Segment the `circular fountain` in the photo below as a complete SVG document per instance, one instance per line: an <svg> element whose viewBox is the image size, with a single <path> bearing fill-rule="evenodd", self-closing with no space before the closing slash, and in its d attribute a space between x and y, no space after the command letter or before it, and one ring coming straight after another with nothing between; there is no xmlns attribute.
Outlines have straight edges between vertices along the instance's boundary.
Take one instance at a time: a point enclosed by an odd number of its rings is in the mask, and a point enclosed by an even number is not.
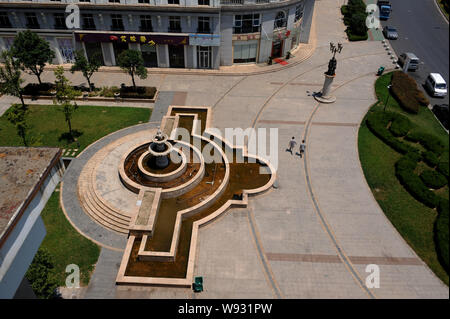
<svg viewBox="0 0 450 319"><path fill-rule="evenodd" d="M158 130L156 134L152 139L152 141L148 147L148 151L151 155L149 163L149 167L151 167L159 169L163 169L169 166L169 155L172 150L172 144L168 142L168 136L162 133L158 126Z"/></svg>

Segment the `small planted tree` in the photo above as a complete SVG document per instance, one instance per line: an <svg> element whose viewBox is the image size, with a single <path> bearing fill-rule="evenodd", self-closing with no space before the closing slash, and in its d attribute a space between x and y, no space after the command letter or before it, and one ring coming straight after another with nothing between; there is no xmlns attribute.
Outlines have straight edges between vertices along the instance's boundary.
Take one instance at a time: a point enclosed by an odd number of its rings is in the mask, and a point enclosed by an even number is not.
<svg viewBox="0 0 450 319"><path fill-rule="evenodd" d="M81 51L77 51L75 55L75 63L72 65L71 70L72 74L76 71L81 71L83 75L86 79L88 83L89 89L90 92L91 90L91 84L90 80L93 74L98 71L99 68L101 64L99 58L100 57L95 56L89 61L85 56L83 52Z"/></svg>
<svg viewBox="0 0 450 319"><path fill-rule="evenodd" d="M45 299L55 298L58 297L56 290L58 286L55 276L54 271L54 264L53 259L49 252L45 248L40 248L36 254L26 274L26 277L29 281L34 292L38 298Z"/></svg>
<svg viewBox="0 0 450 319"><path fill-rule="evenodd" d="M141 52L136 50L124 50L118 57L118 63L120 67L124 70L131 76L134 90L136 90L135 75L142 79L147 79L147 71L144 65L144 61Z"/></svg>
<svg viewBox="0 0 450 319"><path fill-rule="evenodd" d="M62 66L55 68L54 74L56 78L55 85L56 94L53 103L59 106L65 117L65 121L67 122L69 130L69 135L71 140L73 140L73 134L71 122L72 117L74 113L78 108L77 104L73 102L74 98L77 96L77 92L72 86L70 82L64 75L64 70Z"/></svg>
<svg viewBox="0 0 450 319"><path fill-rule="evenodd" d="M23 107L25 107L23 96L23 90L21 85L24 81L21 78L21 73L20 64L18 60L13 58L11 51L3 51L0 55L0 59L4 66L0 66L0 82L2 83L0 87L0 93L11 95L20 98Z"/></svg>
<svg viewBox="0 0 450 319"><path fill-rule="evenodd" d="M50 63L55 56L55 54L50 47L48 42L29 30L17 33L11 49L14 57L17 58L23 68L29 70L30 74L34 74L38 77L39 84L43 84L40 77L44 69L46 63Z"/></svg>
<svg viewBox="0 0 450 319"><path fill-rule="evenodd" d="M26 134L28 127L26 120L26 119L28 112L28 106L24 104L13 104L6 114L6 117L9 122L15 126L17 133L22 140L24 145L28 146L26 139Z"/></svg>

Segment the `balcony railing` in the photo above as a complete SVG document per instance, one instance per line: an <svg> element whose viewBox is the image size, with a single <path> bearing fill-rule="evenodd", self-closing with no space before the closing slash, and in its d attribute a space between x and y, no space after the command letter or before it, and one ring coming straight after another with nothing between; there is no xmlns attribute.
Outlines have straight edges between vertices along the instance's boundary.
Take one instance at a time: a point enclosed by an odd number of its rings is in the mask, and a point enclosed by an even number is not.
<svg viewBox="0 0 450 319"><path fill-rule="evenodd" d="M222 0L220 1L221 5L243 5L245 0Z"/></svg>
<svg viewBox="0 0 450 319"><path fill-rule="evenodd" d="M182 32L181 28L176 28L174 27L170 28L169 26L168 32L173 33L180 33Z"/></svg>
<svg viewBox="0 0 450 319"><path fill-rule="evenodd" d="M222 0L220 1L221 5L236 5L253 4L261 4L270 3L270 0Z"/></svg>

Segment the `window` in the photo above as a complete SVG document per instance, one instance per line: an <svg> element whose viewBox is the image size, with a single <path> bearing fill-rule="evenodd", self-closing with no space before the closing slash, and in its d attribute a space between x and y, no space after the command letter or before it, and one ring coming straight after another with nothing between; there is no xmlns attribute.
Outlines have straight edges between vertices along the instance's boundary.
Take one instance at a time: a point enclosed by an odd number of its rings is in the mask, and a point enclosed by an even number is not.
<svg viewBox="0 0 450 319"><path fill-rule="evenodd" d="M37 17L35 13L25 13L26 19L26 27L30 29L39 29L40 27L38 22Z"/></svg>
<svg viewBox="0 0 450 319"><path fill-rule="evenodd" d="M181 32L181 20L179 16L170 16L169 19L169 32Z"/></svg>
<svg viewBox="0 0 450 319"><path fill-rule="evenodd" d="M54 26L55 29L67 29L65 21L65 14L63 13L55 13L54 16L55 23Z"/></svg>
<svg viewBox="0 0 450 319"><path fill-rule="evenodd" d="M90 2L90 0L79 0L79 2Z"/></svg>
<svg viewBox="0 0 450 319"><path fill-rule="evenodd" d="M296 6L295 15L295 20L294 20L295 22L301 19L303 15L304 7L303 3L301 4L300 4Z"/></svg>
<svg viewBox="0 0 450 319"><path fill-rule="evenodd" d="M140 18L141 25L140 26L140 31L147 32L151 32L153 31L152 27L151 16L149 15L141 15Z"/></svg>
<svg viewBox="0 0 450 319"><path fill-rule="evenodd" d="M179 5L180 4L179 0L168 0L168 4L172 4Z"/></svg>
<svg viewBox="0 0 450 319"><path fill-rule="evenodd" d="M236 63L243 63L256 62L258 43L257 45L257 41L245 41L241 42L234 42L233 49L233 62Z"/></svg>
<svg viewBox="0 0 450 319"><path fill-rule="evenodd" d="M138 0L138 3L145 4L149 4L150 2L150 0Z"/></svg>
<svg viewBox="0 0 450 319"><path fill-rule="evenodd" d="M12 26L10 22L9 18L6 12L0 12L0 27L3 28L11 28Z"/></svg>
<svg viewBox="0 0 450 319"><path fill-rule="evenodd" d="M260 30L260 14L250 14L246 15L235 15L234 20L234 24L233 33L237 34L250 33L259 32Z"/></svg>
<svg viewBox="0 0 450 319"><path fill-rule="evenodd" d="M210 26L210 17L198 17L198 27L197 32L200 33L211 33Z"/></svg>
<svg viewBox="0 0 450 319"><path fill-rule="evenodd" d="M198 0L198 5L203 5L208 6L210 5L210 1L208 0Z"/></svg>
<svg viewBox="0 0 450 319"><path fill-rule="evenodd" d="M120 0L109 0L110 3L120 3Z"/></svg>
<svg viewBox="0 0 450 319"><path fill-rule="evenodd" d="M122 15L118 14L111 14L112 23L111 28L112 30L117 31L123 31L124 29L123 21L122 19Z"/></svg>
<svg viewBox="0 0 450 319"><path fill-rule="evenodd" d="M274 28L282 28L287 26L287 16L285 12L283 11L279 11L276 16L274 23Z"/></svg>
<svg viewBox="0 0 450 319"><path fill-rule="evenodd" d="M92 14L83 14L82 16L83 24L82 28L86 30L95 30L96 28L93 16Z"/></svg>

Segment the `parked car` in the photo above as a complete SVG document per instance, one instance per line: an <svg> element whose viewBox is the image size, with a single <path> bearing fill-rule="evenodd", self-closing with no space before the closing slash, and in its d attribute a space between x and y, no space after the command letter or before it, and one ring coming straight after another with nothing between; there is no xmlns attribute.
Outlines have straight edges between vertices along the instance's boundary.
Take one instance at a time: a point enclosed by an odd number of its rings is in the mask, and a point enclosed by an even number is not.
<svg viewBox="0 0 450 319"><path fill-rule="evenodd" d="M409 65L408 70L416 71L419 67L420 59L413 53L409 52L405 52L405 53L400 54L398 58L398 64L403 67L404 64L407 59L409 59Z"/></svg>
<svg viewBox="0 0 450 319"><path fill-rule="evenodd" d="M431 96L440 97L445 97L447 94L447 85L443 77L438 73L430 73L426 79L425 83L425 87Z"/></svg>
<svg viewBox="0 0 450 319"><path fill-rule="evenodd" d="M398 39L398 33L396 29L396 28L389 26L384 26L383 29L383 34L386 39L390 39L394 40Z"/></svg>
<svg viewBox="0 0 450 319"><path fill-rule="evenodd" d="M432 110L433 112L442 124L448 131L449 128L449 105L447 104L439 104L441 105L435 104L437 105L434 105Z"/></svg>

